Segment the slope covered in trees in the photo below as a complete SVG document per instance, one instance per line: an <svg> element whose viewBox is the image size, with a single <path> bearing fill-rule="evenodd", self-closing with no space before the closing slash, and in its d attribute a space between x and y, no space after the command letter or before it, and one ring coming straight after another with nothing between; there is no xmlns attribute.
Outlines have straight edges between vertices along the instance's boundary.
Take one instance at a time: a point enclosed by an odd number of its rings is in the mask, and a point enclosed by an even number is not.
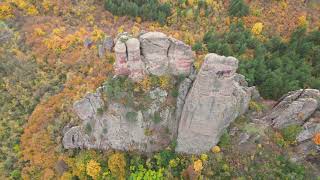
<svg viewBox="0 0 320 180"><path fill-rule="evenodd" d="M249 83L258 87L263 97L274 99L277 99L287 92L301 88L320 88L319 71L319 53L320 31L316 30L308 33L306 31L306 27L298 27L290 38L289 42L285 42L279 37L274 37L264 42L260 42L259 37L253 35L250 30L246 29L241 22L231 24L229 31L222 33L216 33L212 28L204 37L204 41L209 51L227 56L235 56L241 59L239 72L244 75L245 75Z"/></svg>
<svg viewBox="0 0 320 180"><path fill-rule="evenodd" d="M118 177L156 179L190 178L227 179L237 178L248 179L264 178L269 179L310 179L314 177L312 166L298 164L290 161L287 156L291 146L287 136L292 137L292 132L271 132L265 135L245 117L240 117L230 129L236 127L239 131L261 136L262 140L249 142L247 148L238 148L238 140L232 134L230 130L223 135L218 146L213 148L211 152L197 156L190 156L173 153L175 143L163 151L147 156L134 153L114 152L103 152L91 150L65 150L61 145L63 127L68 123L77 124L79 120L72 111L72 104L87 93L93 91L113 76L113 53L107 53L103 56L99 56L105 38L109 36L114 37L120 32L129 32L137 35L141 30L150 31L160 31L192 45L197 55L196 67L200 68L204 54L210 52L235 56L240 60L240 73L244 74L251 85L256 85L265 98L276 99L288 91L305 87L319 88L320 62L319 6L311 1L307 4L299 0L260 1L238 0L223 1L211 0L126 0L122 1L112 0L99 1L95 0L66 0L62 2L57 0L2 0L0 4L0 109L0 179L110 179ZM263 105L251 101L250 110L259 112L264 109ZM141 88L147 87L153 77L147 77ZM178 90L173 89L174 97Z"/></svg>

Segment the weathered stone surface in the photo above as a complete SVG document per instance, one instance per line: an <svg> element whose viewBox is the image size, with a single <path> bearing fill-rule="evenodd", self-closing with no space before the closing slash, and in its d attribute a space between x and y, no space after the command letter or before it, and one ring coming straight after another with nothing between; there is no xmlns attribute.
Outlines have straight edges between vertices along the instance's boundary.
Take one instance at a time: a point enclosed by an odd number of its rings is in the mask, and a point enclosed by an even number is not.
<svg viewBox="0 0 320 180"><path fill-rule="evenodd" d="M158 76L167 74L178 75L187 75L191 72L192 63L194 60L194 54L191 49L191 47L182 42L175 39L171 38L160 32L148 32L146 33L142 33L138 39L131 37L126 33L119 35L116 41L115 49L116 55L115 71L117 75L127 75L135 81L140 80L142 76L146 73L150 73Z"/></svg>
<svg viewBox="0 0 320 180"><path fill-rule="evenodd" d="M176 151L181 152L198 154L207 151L218 143L219 139L225 128L241 114L247 110L251 95L251 88L241 86L238 82L234 80L236 75L236 71L238 67L238 60L232 57L226 57L215 54L208 54L205 58L204 62L189 93L188 94L183 109L179 125Z"/></svg>
<svg viewBox="0 0 320 180"><path fill-rule="evenodd" d="M310 116L316 111L319 106L320 94L319 90L313 89L303 89L291 92L282 97L279 102L272 110L268 115L263 118L263 120L268 122L272 124L276 128L283 128L289 125L295 124L298 125L303 125Z"/></svg>
<svg viewBox="0 0 320 180"><path fill-rule="evenodd" d="M143 61L145 62L147 70L152 74L160 76L166 74L169 66L168 51L170 44L169 38L164 34L160 32L149 32L140 36L141 48L141 52L143 56Z"/></svg>
<svg viewBox="0 0 320 180"><path fill-rule="evenodd" d="M298 143L300 143L304 141L311 140L314 136L315 134L320 132L320 123L310 122L306 122L303 126L303 130L299 133L296 139Z"/></svg>
<svg viewBox="0 0 320 180"><path fill-rule="evenodd" d="M127 50L126 45L123 39L119 38L116 43L115 48L114 47L116 57L114 66L115 74L120 75L128 75L130 72L128 68L128 66L127 61L128 63Z"/></svg>
<svg viewBox="0 0 320 180"><path fill-rule="evenodd" d="M137 111L120 103L111 102L107 104L108 109L102 111L104 105L100 94L101 88L96 91L98 92L88 94L85 98L75 103L74 110L78 116L83 121L80 125L68 129L64 135L63 142L64 147L68 149L73 148L92 148L105 150L111 148L121 150L136 150L142 152L151 152L160 150L168 146L172 139L173 135L171 132L176 128L176 123L173 116L174 110L168 107L169 108L160 109L162 103L166 100L167 92L160 89L156 89L150 92L150 96L153 101L148 109L144 111L141 110ZM160 114L160 122L156 122L150 121L156 112ZM128 119L127 113L134 113L136 116L132 119Z"/></svg>
<svg viewBox="0 0 320 180"><path fill-rule="evenodd" d="M128 61L128 67L130 72L129 76L132 80L136 81L141 80L144 76L145 75L144 64L141 59L140 52L140 43L138 39L134 38L131 38L126 41L126 42Z"/></svg>
<svg viewBox="0 0 320 180"><path fill-rule="evenodd" d="M192 68L190 75L182 81L180 85L179 84L178 95L176 105L176 119L179 120L180 120L182 111L183 109L184 103L185 105L185 100L189 91L192 86L193 82L196 77L196 72L194 68Z"/></svg>
<svg viewBox="0 0 320 180"><path fill-rule="evenodd" d="M68 171L69 168L65 161L61 160L58 160L58 161L55 166L55 169L58 174L59 175L61 176L64 172Z"/></svg>
<svg viewBox="0 0 320 180"><path fill-rule="evenodd" d="M114 41L113 41L112 37L109 36L105 38L104 39L102 43L103 47L106 51L111 52L114 45Z"/></svg>
<svg viewBox="0 0 320 180"><path fill-rule="evenodd" d="M98 47L98 54L99 58L103 58L104 57L106 52L104 48L103 49L103 45L99 44Z"/></svg>
<svg viewBox="0 0 320 180"><path fill-rule="evenodd" d="M190 46L187 45L181 41L177 40L173 38L170 38L170 46L168 51L169 65L169 72L174 75L178 75L182 74L187 75L190 73L191 67L194 60L194 56Z"/></svg>

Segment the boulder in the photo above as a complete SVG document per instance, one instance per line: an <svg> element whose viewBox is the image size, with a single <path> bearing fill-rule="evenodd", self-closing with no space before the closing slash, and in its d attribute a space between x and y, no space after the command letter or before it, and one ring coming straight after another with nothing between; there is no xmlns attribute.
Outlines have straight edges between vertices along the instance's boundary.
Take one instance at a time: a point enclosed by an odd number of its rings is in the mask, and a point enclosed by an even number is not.
<svg viewBox="0 0 320 180"><path fill-rule="evenodd" d="M114 41L113 40L110 36L106 36L108 37L105 37L102 43L103 47L106 51L111 52L114 45Z"/></svg>
<svg viewBox="0 0 320 180"><path fill-rule="evenodd" d="M279 101L274 107L271 112L262 119L263 120L270 123L275 128L280 128L278 129L284 128L290 125L303 125L310 117L319 107L320 101L320 94L319 90L313 89L301 89L296 91L290 92L282 97Z"/></svg>
<svg viewBox="0 0 320 180"><path fill-rule="evenodd" d="M217 144L223 132L229 125L233 121L247 110L251 95L251 88L240 85L238 81L235 80L236 72L238 65L238 60L232 57L226 57L215 54L208 54L205 58L204 62L185 101L179 125L176 151L191 154L198 154L208 151Z"/></svg>

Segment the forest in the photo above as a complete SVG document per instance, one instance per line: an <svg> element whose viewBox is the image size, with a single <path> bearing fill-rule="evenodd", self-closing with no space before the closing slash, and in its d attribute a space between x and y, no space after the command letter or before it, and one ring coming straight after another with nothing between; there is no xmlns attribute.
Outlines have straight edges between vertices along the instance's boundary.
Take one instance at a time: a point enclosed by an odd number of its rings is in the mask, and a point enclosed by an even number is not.
<svg viewBox="0 0 320 180"><path fill-rule="evenodd" d="M310 153L308 160L301 163L292 161L289 156L293 152L296 136L303 129L294 126L280 130L268 129L265 133L252 123L251 115L262 114L268 110L269 101L275 102L288 92L301 89L320 89L320 2L315 0L174 0L170 1L166 0L64 0L1 0L0 8L0 179L73 179L127 179L131 180L142 179L313 179L320 180L320 151ZM108 37L114 38L120 33L127 32L137 37L141 31L159 31L184 42L192 47L195 54L194 68L199 71L207 53L215 53L226 56L233 56L239 60L238 74L244 75L249 85L257 87L263 102L249 101L249 115L239 116L222 135L218 144L208 152L198 155L179 154L175 152L176 142L172 142L167 148L152 154L145 154L115 150L75 149L66 149L62 146L63 130L67 125L78 125L80 120L73 112L73 104L89 92L93 92L102 85L106 87L104 95L113 101L131 105L135 108L147 107L151 104L145 95L151 90L158 87L167 91L170 98L175 100L178 95L178 84L186 78L182 76L173 77L148 75L139 82L132 82L125 78L113 78L115 74L113 67L116 58L114 51L102 52L101 48ZM262 138L249 142L245 149L239 148L238 140L232 132L235 127L238 131ZM127 120L136 121L137 114L132 112L126 114ZM320 132L312 139L319 149L320 143ZM159 123L159 112L151 119L155 123ZM170 102L165 105L174 106L175 102ZM90 132L91 126L85 129ZM142 102L136 105L134 101Z"/></svg>

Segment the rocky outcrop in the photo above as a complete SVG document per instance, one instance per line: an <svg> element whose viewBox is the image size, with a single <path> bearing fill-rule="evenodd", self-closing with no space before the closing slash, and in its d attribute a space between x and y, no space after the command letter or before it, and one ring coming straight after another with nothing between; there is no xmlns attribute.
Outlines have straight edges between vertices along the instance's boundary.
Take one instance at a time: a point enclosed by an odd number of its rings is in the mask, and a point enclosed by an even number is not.
<svg viewBox="0 0 320 180"><path fill-rule="evenodd" d="M232 57L226 57L208 53L198 75L192 65L194 58L190 47L179 41L158 32L144 33L138 38L131 37L127 34L123 34L117 38L115 47L116 59L114 67L116 75L127 75L132 81L137 81L143 78L145 74L162 75L166 74L177 75L183 75L187 77L178 85L178 94L175 107L166 103L172 102L174 96L169 96L168 92L158 87L154 87L142 97L130 98L130 105L109 97L107 103L103 99L103 93L115 86L107 85L100 88L94 93L90 93L84 98L75 103L73 109L81 121L80 125L65 129L63 140L64 148L88 148L101 149L134 150L142 152L153 152L166 148L177 137L177 144L176 151L186 153L193 153L197 154L205 152L217 144L222 133L238 116L246 112L254 87L249 88L244 76L237 74L238 60ZM147 106L145 103L140 109L139 102L146 98Z"/></svg>
<svg viewBox="0 0 320 180"><path fill-rule="evenodd" d="M162 33L158 32L149 32L143 34L137 39L132 37L127 34L120 35L117 40L115 47L116 58L115 67L115 71L117 75L127 75L135 81L137 81L141 79L145 73L149 73L158 76L171 74L174 75L187 75L191 72L192 63L194 60L194 54L191 49L191 47L180 41L170 37Z"/></svg>
<svg viewBox="0 0 320 180"><path fill-rule="evenodd" d="M160 110L161 104L167 99L167 92L160 89L156 89L150 92L150 97L152 101L148 109L144 110L136 110L132 108L116 102L110 102L106 105L105 105L100 95L104 88L99 88L96 93L90 93L83 99L74 104L74 110L82 122L80 125L68 129L64 135L63 142L64 147L68 149L75 148L101 149L105 150L110 148L120 150L136 150L142 152L151 152L160 150L168 146L173 137L172 133L176 128L174 116L174 110L168 107ZM150 121L157 112L159 115L159 122ZM109 107L104 111L104 106Z"/></svg>
<svg viewBox="0 0 320 180"><path fill-rule="evenodd" d="M320 91L315 89L302 89L290 92L283 96L273 108L266 116L261 119L266 122L276 129L283 129L292 126L301 127L302 131L297 134L296 138L295 153L293 159L296 160L302 160L306 158L309 153L320 151L320 147L315 143L313 139L320 131L320 114L317 113L320 107Z"/></svg>
<svg viewBox="0 0 320 180"><path fill-rule="evenodd" d="M188 94L183 109L179 125L176 151L187 153L194 153L198 154L207 151L218 143L220 137L224 129L241 114L242 114L247 110L251 95L251 88L240 85L238 81L235 80L236 72L238 65L238 60L232 57L226 57L215 54L208 54L205 58L204 62L189 93Z"/></svg>
<svg viewBox="0 0 320 180"><path fill-rule="evenodd" d="M303 89L291 92L290 92L282 97L276 105L269 114L262 119L265 121L271 123L273 127L278 128L283 128L293 124L298 125L303 125L310 117L319 107L320 101L320 94L319 90L313 89Z"/></svg>

